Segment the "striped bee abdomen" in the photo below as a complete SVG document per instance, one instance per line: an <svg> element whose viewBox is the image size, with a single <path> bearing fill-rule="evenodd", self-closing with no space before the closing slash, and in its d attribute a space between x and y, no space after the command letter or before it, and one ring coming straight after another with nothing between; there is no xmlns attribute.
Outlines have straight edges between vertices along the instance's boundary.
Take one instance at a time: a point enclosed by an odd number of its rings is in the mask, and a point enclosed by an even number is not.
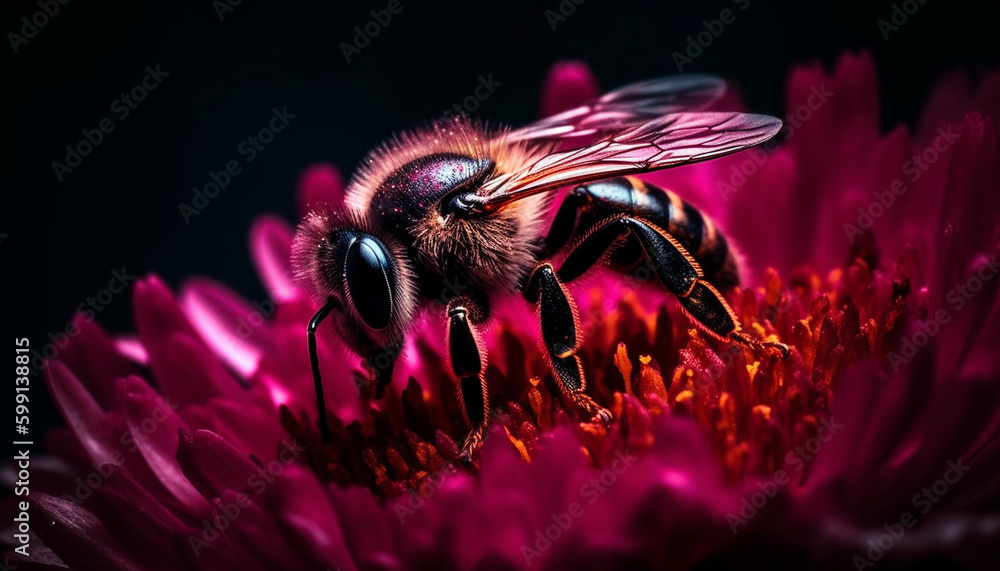
<svg viewBox="0 0 1000 571"><path fill-rule="evenodd" d="M587 194L587 218L598 219L617 214L626 214L647 220L671 235L690 253L702 268L705 278L718 288L727 288L739 284L737 263L726 239L709 217L671 191L660 188L634 177L616 177L579 187L577 191ZM635 239L631 237L612 254L611 260L614 265L624 268L630 268L642 263L643 258L640 245Z"/></svg>

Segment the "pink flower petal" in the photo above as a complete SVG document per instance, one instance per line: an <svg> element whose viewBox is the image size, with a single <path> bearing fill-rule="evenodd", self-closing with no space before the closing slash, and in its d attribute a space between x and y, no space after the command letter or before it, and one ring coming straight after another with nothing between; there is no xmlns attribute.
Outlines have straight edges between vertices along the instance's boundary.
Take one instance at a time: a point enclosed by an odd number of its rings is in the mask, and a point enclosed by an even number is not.
<svg viewBox="0 0 1000 571"><path fill-rule="evenodd" d="M213 516L221 521L231 521L230 525L224 531L226 538L231 542L240 546L244 554L252 564L267 569L323 569L330 568L327 563L313 559L306 554L291 548L287 537L273 516L270 510L261 505L263 499L256 494L230 491L225 491L222 497L213 501ZM234 509L239 510L237 518L226 514L234 513Z"/></svg>
<svg viewBox="0 0 1000 571"><path fill-rule="evenodd" d="M181 334L177 334L160 341L155 347L150 348L150 366L164 395L174 399L178 404L200 404L219 397L239 399L244 392L238 381L224 366L217 355L213 354L200 340Z"/></svg>
<svg viewBox="0 0 1000 571"><path fill-rule="evenodd" d="M563 61L555 64L551 67L545 81L541 101L540 117L547 117L576 107L599 96L601 91L596 79L587 64L581 61Z"/></svg>
<svg viewBox="0 0 1000 571"><path fill-rule="evenodd" d="M971 93L968 76L964 72L955 70L938 77L927 98L924 106L926 110L921 117L920 125L916 132L923 146L932 141L938 128L956 124L961 121L968 109L968 104Z"/></svg>
<svg viewBox="0 0 1000 571"><path fill-rule="evenodd" d="M293 229L282 219L273 215L265 215L258 218L250 229L249 238L250 253L256 270L272 300L281 302L295 298L300 294L294 282L290 264L290 253L293 234Z"/></svg>
<svg viewBox="0 0 1000 571"><path fill-rule="evenodd" d="M342 175L336 167L327 163L319 163L306 168L298 179L296 195L296 200L299 216L304 216L313 209L327 205L334 207L338 206L344 201L344 180Z"/></svg>
<svg viewBox="0 0 1000 571"><path fill-rule="evenodd" d="M148 571L147 567L128 554L109 533L97 517L83 508L71 502L40 493L33 501L33 507L39 511L37 524L33 528L49 548L58 554L60 558L74 570L85 571Z"/></svg>
<svg viewBox="0 0 1000 571"><path fill-rule="evenodd" d="M842 259L845 240L843 221L833 217L819 219L827 204L847 189L860 186L862 169L846 168L842 165L868 165L871 149L879 139L880 117L880 104L874 64L868 54L844 56L839 62L833 76L828 75L819 66L793 71L787 90L788 107L794 119L789 126L795 129L789 140L800 165L799 186L792 195L789 215L783 218L793 227L785 230L786 234L802 237L787 243L791 266L811 261L819 267L835 267Z"/></svg>
<svg viewBox="0 0 1000 571"><path fill-rule="evenodd" d="M212 420L211 428L244 454L252 454L263 462L274 457L280 442L287 437L279 421L277 407L268 402L261 402L264 396L254 394L250 402L237 402L220 399L210 402L207 410Z"/></svg>
<svg viewBox="0 0 1000 571"><path fill-rule="evenodd" d="M168 569L175 558L176 545L184 540L187 535L196 534L199 530L185 523L155 498L123 468L108 465L109 474L101 487L97 489L98 510L106 527L117 537L121 539L129 550L146 564L159 569Z"/></svg>
<svg viewBox="0 0 1000 571"><path fill-rule="evenodd" d="M398 520L394 512L391 520L385 517L369 517L373 513L383 509L369 491L358 487L334 488L328 490L333 499L331 503L335 506L343 528L350 530L346 538L352 558L360 569L401 570L407 568L394 547L393 530L398 528ZM423 514L425 510L417 510L417 514ZM417 522L413 521L414 528Z"/></svg>
<svg viewBox="0 0 1000 571"><path fill-rule="evenodd" d="M207 511L208 505L183 474L175 458L179 441L178 430L188 428L174 411L176 405L163 398L143 381L133 377L123 383L121 401L129 433L141 454L161 482L170 492L177 501L191 513L202 513Z"/></svg>
<svg viewBox="0 0 1000 571"><path fill-rule="evenodd" d="M61 361L50 362L46 370L46 386L65 420L86 451L91 461L101 464L112 462L114 449L117 438L124 428L124 421L118 414L103 412L96 401L72 372Z"/></svg>
<svg viewBox="0 0 1000 571"><path fill-rule="evenodd" d="M110 408L114 401L114 379L139 373L140 369L118 350L115 343L94 320L81 313L77 313L74 317L72 323L77 332L58 356L87 387L90 392L105 410Z"/></svg>
<svg viewBox="0 0 1000 571"><path fill-rule="evenodd" d="M957 259L942 258L942 262L947 261L957 265L968 264L979 254L993 255L1000 240L1000 192L997 187L997 181L1000 176L1000 136L996 118L984 117L974 112L966 116L963 121L952 130L953 147L948 160L943 192L946 197L953 197L962 192L977 191L974 199L958 200L945 200L943 204L942 221L951 225L963 250ZM961 268L963 273L972 268ZM945 270L941 275L949 275Z"/></svg>
<svg viewBox="0 0 1000 571"><path fill-rule="evenodd" d="M119 353L137 363L148 367L149 355L145 348L136 336L121 336L115 339L115 346Z"/></svg>
<svg viewBox="0 0 1000 571"><path fill-rule="evenodd" d="M160 342L175 333L182 333L198 340L198 335L182 311L169 287L157 275L151 274L136 280L133 296L133 310L140 340L147 350L153 348Z"/></svg>
<svg viewBox="0 0 1000 571"><path fill-rule="evenodd" d="M296 465L289 465L280 478L274 484L275 504L280 507L279 515L284 526L290 530L291 543L298 544L298 548L309 552L315 559L332 562L334 567L348 571L357 569L347 549L342 527L328 493L312 473Z"/></svg>
<svg viewBox="0 0 1000 571"><path fill-rule="evenodd" d="M967 111L978 111L984 116L991 117L995 121L1000 121L1000 70L994 70L983 77L973 96L973 99Z"/></svg>
<svg viewBox="0 0 1000 571"><path fill-rule="evenodd" d="M257 466L219 435L206 430L197 430L194 434L182 433L177 454L178 463L189 481L208 500L220 497L227 490L243 492L250 488L253 481L252 477L258 470Z"/></svg>
<svg viewBox="0 0 1000 571"><path fill-rule="evenodd" d="M262 354L270 349L274 341L267 324L268 317L274 312L274 303L268 300L251 305L230 289L217 282L204 278L195 278L185 282L181 289L181 306L210 348L245 379L251 377L257 369Z"/></svg>

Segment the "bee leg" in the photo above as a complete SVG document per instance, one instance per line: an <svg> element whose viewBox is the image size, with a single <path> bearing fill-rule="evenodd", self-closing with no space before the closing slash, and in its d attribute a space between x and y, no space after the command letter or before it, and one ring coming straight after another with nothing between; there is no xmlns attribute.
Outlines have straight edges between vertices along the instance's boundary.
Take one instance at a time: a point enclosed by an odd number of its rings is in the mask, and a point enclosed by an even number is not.
<svg viewBox="0 0 1000 571"><path fill-rule="evenodd" d="M789 356L789 350L786 344L774 342L762 342L752 338L743 331L732 310L722 296L712 285L700 279L686 296L678 296L679 301L689 314L705 327L708 332L717 338L749 348L758 354L772 353L784 360Z"/></svg>
<svg viewBox="0 0 1000 571"><path fill-rule="evenodd" d="M484 373L484 349L472 323L473 319L482 317L481 309L469 298L462 297L451 300L447 307L448 324L447 331L449 356L454 373L459 380L458 396L465 420L472 429L462 445L461 458L468 461L481 444L484 438L489 419L489 408L487 387Z"/></svg>
<svg viewBox="0 0 1000 571"><path fill-rule="evenodd" d="M773 351L786 359L789 349L782 343L763 343L753 339L742 331L734 313L720 293L705 279L699 265L677 240L658 227L640 218L628 216L620 216L607 219L590 231L582 241L573 248L558 271L558 276L564 283L574 280L599 262L619 240L629 234L638 239L645 257L668 290L675 294L683 307L710 334L724 341L734 342L760 352Z"/></svg>
<svg viewBox="0 0 1000 571"><path fill-rule="evenodd" d="M543 263L537 267L530 277L525 290L525 296L529 301L538 305L541 323L542 337L548 353L555 379L564 397L587 415L592 422L599 422L606 425L613 419L611 413L585 394L586 382L579 358L575 354L579 344L576 332L579 328L577 311L571 297L559 279L551 264Z"/></svg>
<svg viewBox="0 0 1000 571"><path fill-rule="evenodd" d="M585 211L589 196L586 187L579 186L566 195L555 216L548 232L544 239L541 258L549 258L566 245L577 226L580 214Z"/></svg>
<svg viewBox="0 0 1000 571"><path fill-rule="evenodd" d="M308 324L307 331L308 348L309 352L318 412L317 420L323 445L330 445L330 436L329 427L327 423L326 406L319 362L316 338L316 332L320 324L337 305L335 300L331 297L324 306L320 308Z"/></svg>
<svg viewBox="0 0 1000 571"><path fill-rule="evenodd" d="M378 401L384 397L387 387L392 380L394 370L395 362L402 350L402 342L394 342L389 344L375 348L366 354L366 362L373 372L373 377L372 381L375 385L373 398Z"/></svg>

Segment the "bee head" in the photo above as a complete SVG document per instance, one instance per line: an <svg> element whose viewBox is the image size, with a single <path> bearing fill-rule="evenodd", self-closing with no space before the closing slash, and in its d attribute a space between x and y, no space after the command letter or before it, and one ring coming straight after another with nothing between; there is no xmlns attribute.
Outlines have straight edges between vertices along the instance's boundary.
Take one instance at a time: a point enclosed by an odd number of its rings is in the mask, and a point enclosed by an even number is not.
<svg viewBox="0 0 1000 571"><path fill-rule="evenodd" d="M328 304L332 306L331 318L343 341L351 350L367 358L390 347L398 347L412 320L416 304L414 278L407 261L404 248L389 236L382 235L368 228L364 221L345 214L328 212L310 212L299 225L292 247L292 263L296 278L311 294L318 305Z"/></svg>

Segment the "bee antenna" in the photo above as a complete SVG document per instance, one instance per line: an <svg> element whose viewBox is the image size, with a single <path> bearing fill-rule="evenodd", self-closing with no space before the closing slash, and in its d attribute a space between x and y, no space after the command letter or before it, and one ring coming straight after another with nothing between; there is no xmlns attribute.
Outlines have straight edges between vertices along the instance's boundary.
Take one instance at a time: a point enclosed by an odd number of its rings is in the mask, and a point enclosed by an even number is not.
<svg viewBox="0 0 1000 571"><path fill-rule="evenodd" d="M330 442L329 428L327 423L325 401L320 370L315 333L319 325L338 304L332 295L310 320L307 330L308 344L313 378L318 410L318 422L323 445L327 446Z"/></svg>

